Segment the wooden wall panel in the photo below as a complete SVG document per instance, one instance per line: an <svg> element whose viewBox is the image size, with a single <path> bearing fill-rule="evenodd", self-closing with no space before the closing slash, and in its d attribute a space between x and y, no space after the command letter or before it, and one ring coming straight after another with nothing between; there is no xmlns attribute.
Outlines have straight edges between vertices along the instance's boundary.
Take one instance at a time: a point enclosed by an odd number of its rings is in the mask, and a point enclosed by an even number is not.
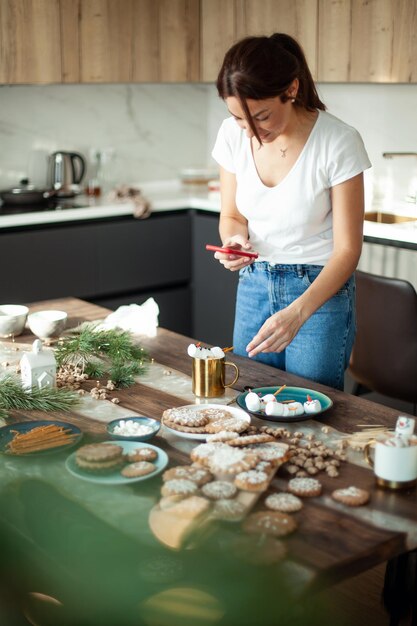
<svg viewBox="0 0 417 626"><path fill-rule="evenodd" d="M318 0L263 0L260 4L259 0L238 0L237 5L237 37L240 38L247 35L269 35L275 32L284 32L296 38L303 48L314 78L317 73L317 32Z"/></svg>
<svg viewBox="0 0 417 626"><path fill-rule="evenodd" d="M61 77L60 21L59 0L0 0L0 83L40 83L61 82Z"/></svg>
<svg viewBox="0 0 417 626"><path fill-rule="evenodd" d="M80 23L81 82L103 83L110 82L130 82L132 75L133 7L133 0L82 0L81 4Z"/></svg>
<svg viewBox="0 0 417 626"><path fill-rule="evenodd" d="M345 82L349 80L350 70L351 46L351 0L319 0L318 33L318 64L317 77L318 81L329 82Z"/></svg>
<svg viewBox="0 0 417 626"><path fill-rule="evenodd" d="M237 26L236 19L237 13L235 0L201 0L200 33L201 48L200 49L201 57L200 80L207 82L215 81L221 66L226 51L237 39Z"/></svg>
<svg viewBox="0 0 417 626"><path fill-rule="evenodd" d="M159 13L160 8L158 0L134 0L133 48L132 57L132 82L157 82L160 78L159 50L160 46Z"/></svg>
<svg viewBox="0 0 417 626"><path fill-rule="evenodd" d="M199 25L200 5L199 0L159 0L159 24L160 34L159 39L160 69L159 74L161 82L183 82L199 80L200 55L199 38Z"/></svg>
<svg viewBox="0 0 417 626"><path fill-rule="evenodd" d="M81 15L81 0L60 0L61 39L62 63L62 82L67 83L76 83L80 82L81 68L79 26Z"/></svg>

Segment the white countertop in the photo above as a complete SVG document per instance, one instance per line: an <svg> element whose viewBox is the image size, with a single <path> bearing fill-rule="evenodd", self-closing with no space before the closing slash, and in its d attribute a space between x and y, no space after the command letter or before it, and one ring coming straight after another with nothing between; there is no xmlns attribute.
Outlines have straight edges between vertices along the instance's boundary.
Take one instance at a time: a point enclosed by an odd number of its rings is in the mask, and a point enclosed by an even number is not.
<svg viewBox="0 0 417 626"><path fill-rule="evenodd" d="M34 211L22 214L6 215L0 215L0 228L25 227L35 225L60 223L132 215L134 206L132 202L115 203L107 201L103 198L88 205L88 198L79 197L76 202L81 203L85 199L86 207L69 209ZM210 212L219 213L220 209L220 199L215 196L211 196L205 191L184 188L178 181L165 181L161 182L142 183L135 186L141 189L145 197L149 199L152 205L152 212L156 213L184 209L198 209ZM364 221L364 237L402 242L417 245L417 221L394 224L383 224ZM392 211L404 215L417 218L417 206L404 203L396 203Z"/></svg>

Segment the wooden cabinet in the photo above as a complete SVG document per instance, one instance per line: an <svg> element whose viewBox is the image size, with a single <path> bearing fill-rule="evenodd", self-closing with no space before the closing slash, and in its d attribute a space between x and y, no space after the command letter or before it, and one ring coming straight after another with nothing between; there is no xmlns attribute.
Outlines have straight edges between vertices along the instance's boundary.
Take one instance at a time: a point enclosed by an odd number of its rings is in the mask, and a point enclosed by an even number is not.
<svg viewBox="0 0 417 626"><path fill-rule="evenodd" d="M0 230L0 266L9 269L2 272L2 302L23 303L72 295L116 309L120 304L141 303L152 295L161 307L161 324L170 329L189 334L191 329L191 226L188 211L177 214L157 214L144 221L130 218L75 224L65 224L41 227L36 230ZM175 252L169 253L173 241L177 242Z"/></svg>
<svg viewBox="0 0 417 626"><path fill-rule="evenodd" d="M60 28L60 0L0 0L0 83L7 84L13 84L61 82L61 51Z"/></svg>
<svg viewBox="0 0 417 626"><path fill-rule="evenodd" d="M331 0L319 0L318 55L318 80L325 82L338 82L413 83L417 82L417 0Z"/></svg>
<svg viewBox="0 0 417 626"><path fill-rule="evenodd" d="M317 0L254 0L201 0L201 81L214 81L220 68L225 52L235 41L249 35L270 35L275 32L284 32L293 36L302 43L311 71L315 76L316 68L317 44L316 40L317 14Z"/></svg>

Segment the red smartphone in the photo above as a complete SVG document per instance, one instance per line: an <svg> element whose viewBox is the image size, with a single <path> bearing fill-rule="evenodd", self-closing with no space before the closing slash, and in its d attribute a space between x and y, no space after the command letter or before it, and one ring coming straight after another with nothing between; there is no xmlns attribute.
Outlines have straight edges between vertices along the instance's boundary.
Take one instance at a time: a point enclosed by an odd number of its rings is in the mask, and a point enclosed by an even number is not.
<svg viewBox="0 0 417 626"><path fill-rule="evenodd" d="M239 249L228 248L224 248L220 246L218 246L207 244L206 246L206 250L213 251L218 251L222 253L251 258L257 259L259 254L255 253L246 251Z"/></svg>

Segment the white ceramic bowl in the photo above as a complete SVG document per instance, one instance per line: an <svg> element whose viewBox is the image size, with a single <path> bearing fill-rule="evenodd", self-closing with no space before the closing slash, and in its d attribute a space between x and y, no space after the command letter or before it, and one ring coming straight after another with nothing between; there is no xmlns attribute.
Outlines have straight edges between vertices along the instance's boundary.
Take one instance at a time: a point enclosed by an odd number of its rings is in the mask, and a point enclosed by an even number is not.
<svg viewBox="0 0 417 626"><path fill-rule="evenodd" d="M60 336L66 325L68 315L66 312L58 310L45 310L33 313L28 316L28 325L33 334L42 339L52 338Z"/></svg>
<svg viewBox="0 0 417 626"><path fill-rule="evenodd" d="M29 309L25 306L21 305L0 305L0 337L6 337L15 336L21 334L24 328L28 314Z"/></svg>

